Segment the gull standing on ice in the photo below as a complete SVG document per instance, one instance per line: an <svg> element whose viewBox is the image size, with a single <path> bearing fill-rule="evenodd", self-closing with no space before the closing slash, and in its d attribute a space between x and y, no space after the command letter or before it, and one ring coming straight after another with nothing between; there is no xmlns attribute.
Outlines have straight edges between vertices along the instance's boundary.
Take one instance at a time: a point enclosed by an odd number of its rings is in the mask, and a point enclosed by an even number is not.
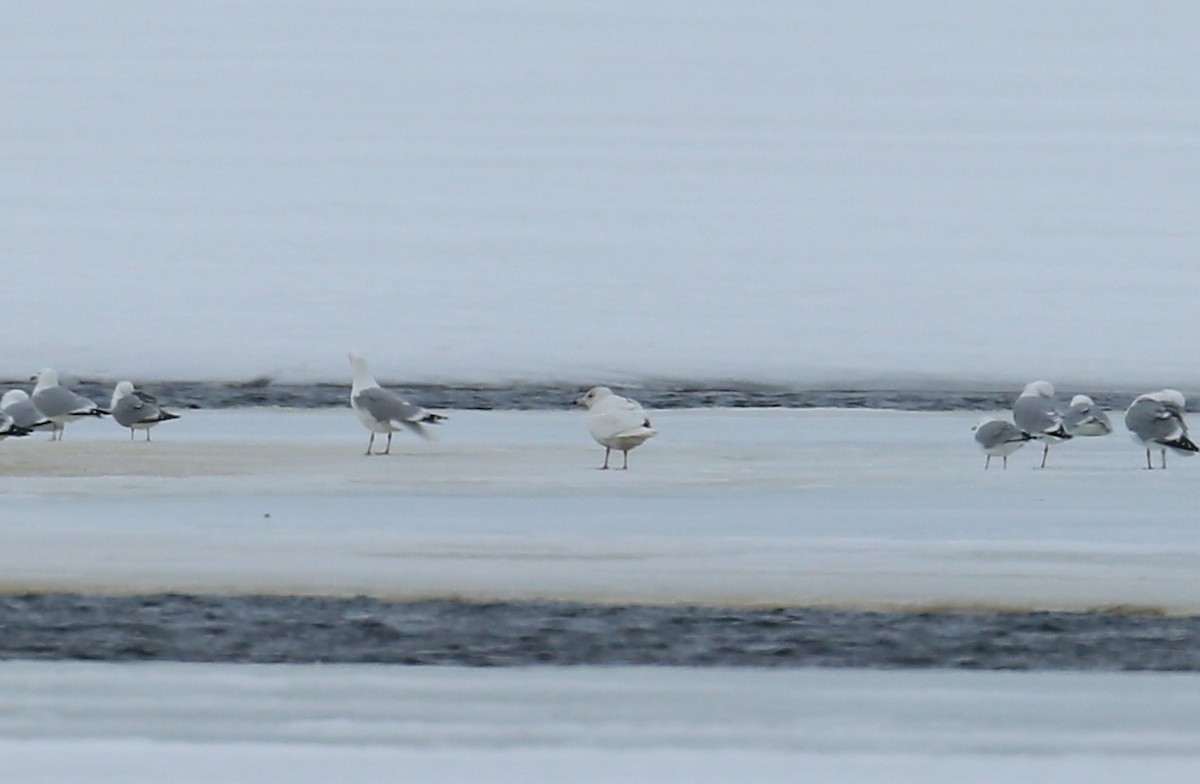
<svg viewBox="0 0 1200 784"><path fill-rule="evenodd" d="M11 419L18 426L33 431L42 431L56 429L54 423L43 415L33 404L27 392L20 389L14 389L6 392L0 399L0 410Z"/></svg>
<svg viewBox="0 0 1200 784"><path fill-rule="evenodd" d="M1147 468L1152 470L1151 449L1157 445L1161 450L1162 469L1166 469L1166 454L1168 447L1180 455L1191 456L1200 450L1189 438L1187 426L1183 419L1185 398L1178 390L1165 389L1157 392L1144 394L1135 399L1125 413L1125 424L1135 440L1146 449Z"/></svg>
<svg viewBox="0 0 1200 784"><path fill-rule="evenodd" d="M1043 454L1040 468L1044 468L1050 444L1072 438L1064 427L1062 414L1054 397L1054 388L1048 381L1040 380L1028 383L1013 406L1013 416L1015 425L1034 438L1042 440L1044 444Z"/></svg>
<svg viewBox="0 0 1200 784"><path fill-rule="evenodd" d="M131 441L134 440L135 429L144 429L146 433L146 442L150 441L150 428L161 422L179 418L180 416L160 408L155 397L138 389L129 381L120 381L114 389L110 406L113 418L119 425L130 429Z"/></svg>
<svg viewBox="0 0 1200 784"><path fill-rule="evenodd" d="M103 416L110 412L100 408L92 401L60 385L57 371L51 368L45 368L31 378L37 382L31 397L32 402L39 412L54 423L54 430L51 440L61 441L67 422L90 416Z"/></svg>
<svg viewBox="0 0 1200 784"><path fill-rule="evenodd" d="M397 395L380 387L368 370L365 360L354 352L350 352L349 357L354 373L350 399L353 410L371 434L366 454L371 456L376 433L387 433L387 446L381 454L389 454L393 431L408 429L425 439L430 438L422 424L438 424L446 418L402 399Z"/></svg>
<svg viewBox="0 0 1200 784"><path fill-rule="evenodd" d="M1063 423L1066 430L1071 436L1102 436L1110 434L1113 429L1109 418L1105 412L1095 405L1094 401L1087 395L1080 394L1073 397L1069 406L1063 417Z"/></svg>
<svg viewBox="0 0 1200 784"><path fill-rule="evenodd" d="M973 428L975 432L975 440L986 453L985 470L989 467L991 457L996 456L1002 457L1004 469L1007 470L1007 457L1033 439L1031 435L1023 431L1008 421L1000 419L985 419Z"/></svg>
<svg viewBox="0 0 1200 784"><path fill-rule="evenodd" d="M587 423L589 431L593 438L606 449L604 463L600 469L608 469L610 453L614 449L622 451L624 457L622 469L628 469L628 452L657 434L641 404L631 399L616 395L607 387L594 387L575 402L586 407L589 412Z"/></svg>

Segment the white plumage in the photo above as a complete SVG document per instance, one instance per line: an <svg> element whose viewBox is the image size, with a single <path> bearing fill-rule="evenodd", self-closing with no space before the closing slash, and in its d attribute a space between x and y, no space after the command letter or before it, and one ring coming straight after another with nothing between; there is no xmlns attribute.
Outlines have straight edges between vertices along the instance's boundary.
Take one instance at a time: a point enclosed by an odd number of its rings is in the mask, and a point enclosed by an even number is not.
<svg viewBox="0 0 1200 784"><path fill-rule="evenodd" d="M608 469L611 450L616 449L623 453L623 469L628 469L628 452L657 434L643 408L637 401L615 394L606 387L594 387L575 402L587 408L589 412L587 422L589 432L596 441L606 449L604 463L601 468Z"/></svg>

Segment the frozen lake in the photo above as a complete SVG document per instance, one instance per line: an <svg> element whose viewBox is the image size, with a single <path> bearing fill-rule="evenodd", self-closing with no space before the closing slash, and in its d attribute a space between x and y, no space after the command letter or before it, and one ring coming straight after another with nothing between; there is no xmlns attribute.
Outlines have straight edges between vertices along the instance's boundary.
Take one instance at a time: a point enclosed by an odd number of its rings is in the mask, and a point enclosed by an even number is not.
<svg viewBox="0 0 1200 784"><path fill-rule="evenodd" d="M1034 377L1099 390L1199 389L1195 190L1200 161L1200 55L1195 4L1007 3L697 3L405 2L298 0L284 10L261 4L102 0L63 11L54 4L12 4L1 28L0 236L8 326L0 377L18 380L49 364L70 378L347 381L346 349L360 348L382 380L590 385L644 380L1015 390ZM315 593L388 597L897 608L1133 609L1172 614L1200 613L1193 462L1150 473L1125 436L1061 445L1038 472L1033 448L987 474L969 433L975 415L769 410L659 412L660 436L634 454L630 473L603 472L578 414L454 412L437 444L402 444L390 459L362 457L366 437L347 411L191 411L140 445L106 422L71 426L62 445L37 438L0 444L0 591ZM1197 679L1184 676L575 669L480 671L432 669L0 663L0 780L20 782L359 781L844 781L951 782L1191 780L1198 776Z"/></svg>
<svg viewBox="0 0 1200 784"><path fill-rule="evenodd" d="M1200 682L1195 675L892 673L855 670L790 672L616 668L558 668L482 670L384 667L47 664L0 663L0 780L44 784L238 781L347 782L423 781L724 782L751 779L757 782L912 782L1084 781L1100 784L1145 780L1188 780L1200 774Z"/></svg>
<svg viewBox="0 0 1200 784"><path fill-rule="evenodd" d="M108 421L70 425L61 444L39 435L0 444L0 490L8 511L0 525L0 571L5 591L363 594L389 599L569 600L590 602L892 608L1139 609L1178 614L1200 613L1200 541L1195 532L1192 493L1199 462L1175 459L1167 471L1145 471L1143 453L1123 434L1056 445L1046 470L1035 470L1040 450L1031 447L1011 457L1009 471L985 470L970 429L978 414L833 410L680 410L654 413L661 435L632 453L630 471L598 471L603 451L586 435L582 412L453 412L434 443L398 439L391 457L365 457L366 433L348 410L301 411L249 409L190 413L155 430L155 442L133 442Z"/></svg>
<svg viewBox="0 0 1200 784"><path fill-rule="evenodd" d="M842 410L683 410L653 413L661 435L633 453L629 472L597 471L602 452L585 435L582 412L451 412L437 442L398 441L392 457L364 457L366 434L348 410L193 410L156 430L153 443L132 442L108 421L70 425L61 444L37 436L0 444L0 495L4 500L0 565L6 591L320 593L392 597L553 598L622 603L808 604L867 607L1136 608L1189 615L1200 610L1197 540L1190 504L1198 462L1176 460L1167 471L1145 471L1139 449L1122 435L1059 445L1041 471L1036 448L1015 454L1007 471L985 471L969 430L977 414ZM476 670L357 666L114 664L6 662L0 665L0 777L22 782L261 781L394 781L399 769L423 781L731 781L794 781L799 769L813 781L1125 781L1151 778L1186 779L1200 773L1200 687L1194 674L990 673L591 667Z"/></svg>

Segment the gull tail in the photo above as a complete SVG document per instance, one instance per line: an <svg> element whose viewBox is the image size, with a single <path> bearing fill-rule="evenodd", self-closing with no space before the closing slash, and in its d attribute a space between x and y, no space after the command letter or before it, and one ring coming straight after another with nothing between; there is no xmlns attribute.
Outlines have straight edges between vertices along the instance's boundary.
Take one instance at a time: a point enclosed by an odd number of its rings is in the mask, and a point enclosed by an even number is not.
<svg viewBox="0 0 1200 784"><path fill-rule="evenodd" d="M180 418L180 415L169 412L164 410L160 410L159 415L154 421L160 422L167 421Z"/></svg>
<svg viewBox="0 0 1200 784"><path fill-rule="evenodd" d="M1200 448L1185 435L1180 435L1178 438L1167 441L1166 440L1158 442L1163 446L1171 448L1181 454L1189 456L1195 453L1200 452Z"/></svg>
<svg viewBox="0 0 1200 784"><path fill-rule="evenodd" d="M403 421L401 422L403 426L424 440L428 441L433 439L431 435L422 424L425 420L418 421Z"/></svg>
<svg viewBox="0 0 1200 784"><path fill-rule="evenodd" d="M19 425L12 424L0 432L0 436L7 437L21 437L30 435L33 431L31 428L19 426Z"/></svg>
<svg viewBox="0 0 1200 784"><path fill-rule="evenodd" d="M410 419L397 420L401 425L411 431L418 436L425 440L433 440L433 435L423 426L426 424L432 424L437 425L448 418L446 416L429 412L423 412L423 415L418 418Z"/></svg>
<svg viewBox="0 0 1200 784"><path fill-rule="evenodd" d="M646 424L616 434L615 438L641 437L639 438L647 439L658 434L658 431L649 425L648 420Z"/></svg>

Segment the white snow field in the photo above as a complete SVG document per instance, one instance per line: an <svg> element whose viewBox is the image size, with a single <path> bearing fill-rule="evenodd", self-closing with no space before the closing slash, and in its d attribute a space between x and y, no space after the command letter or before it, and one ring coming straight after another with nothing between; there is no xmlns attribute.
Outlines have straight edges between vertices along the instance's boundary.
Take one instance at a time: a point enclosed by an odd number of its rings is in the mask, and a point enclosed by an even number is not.
<svg viewBox="0 0 1200 784"><path fill-rule="evenodd" d="M345 350L358 347L383 381L569 380L585 385L651 378L738 379L787 383L1024 383L1037 377L1087 388L1200 388L1196 182L1200 177L1200 6L1190 0L1010 2L758 2L490 0L296 0L286 3L96 0L84 4L8 3L1 26L0 237L7 331L0 376L22 379L41 367L113 379L348 379Z"/></svg>
<svg viewBox="0 0 1200 784"><path fill-rule="evenodd" d="M1194 492L1200 461L1170 457L1168 470L1147 471L1144 452L1124 434L1052 446L1046 470L1036 469L1041 449L1030 446L988 472L970 431L979 414L833 410L688 410L652 412L661 435L632 453L630 470L599 471L603 453L586 432L584 412L452 412L434 442L398 437L391 456L364 456L368 434L348 409L307 411L261 409L193 411L156 429L152 443L130 442L125 430L103 420L68 425L64 442L50 443L42 434L0 443L0 492L6 513L0 520L0 588L6 591L161 591L370 595L387 598L548 599L618 602L849 606L882 608L1137 609L1200 614L1200 548Z"/></svg>

